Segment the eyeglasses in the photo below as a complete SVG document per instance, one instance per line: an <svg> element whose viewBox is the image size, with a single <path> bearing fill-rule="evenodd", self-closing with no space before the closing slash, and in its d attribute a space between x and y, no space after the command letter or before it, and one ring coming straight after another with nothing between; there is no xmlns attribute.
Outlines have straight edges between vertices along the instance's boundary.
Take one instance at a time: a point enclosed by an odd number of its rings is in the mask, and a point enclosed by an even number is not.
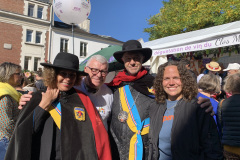
<svg viewBox="0 0 240 160"><path fill-rule="evenodd" d="M108 73L108 71L101 70L94 68L90 68L92 67L87 66L91 71L93 74L98 74L100 71L102 76L106 76Z"/></svg>
<svg viewBox="0 0 240 160"><path fill-rule="evenodd" d="M75 78L76 77L76 73L72 72L69 73L69 72L60 71L58 74L63 77L66 78L67 77L71 78Z"/></svg>

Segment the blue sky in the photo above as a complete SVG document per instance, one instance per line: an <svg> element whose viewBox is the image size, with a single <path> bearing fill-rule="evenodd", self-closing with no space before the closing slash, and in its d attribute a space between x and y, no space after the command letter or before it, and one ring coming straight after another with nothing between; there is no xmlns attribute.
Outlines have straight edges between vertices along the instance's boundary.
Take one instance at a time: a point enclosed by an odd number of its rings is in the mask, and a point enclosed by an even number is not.
<svg viewBox="0 0 240 160"><path fill-rule="evenodd" d="M89 16L90 22L90 33L94 33L94 34L110 36L121 41L126 41L132 39L136 39L143 38L144 42L148 42L149 34L143 32L144 28L151 27L148 24L146 19L148 19L152 16L158 13L160 9L163 5L161 0L90 0L91 4L91 11Z"/></svg>

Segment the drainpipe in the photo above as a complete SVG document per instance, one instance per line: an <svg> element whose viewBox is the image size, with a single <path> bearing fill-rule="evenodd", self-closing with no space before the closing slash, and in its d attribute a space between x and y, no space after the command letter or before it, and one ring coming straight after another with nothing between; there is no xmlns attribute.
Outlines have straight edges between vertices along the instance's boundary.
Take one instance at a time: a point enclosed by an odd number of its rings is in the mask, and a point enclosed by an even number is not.
<svg viewBox="0 0 240 160"><path fill-rule="evenodd" d="M49 36L49 43L48 58L49 63L50 62L52 45L52 30L53 16L54 15L53 6L51 3L49 3L51 6L50 14L51 13L50 21Z"/></svg>

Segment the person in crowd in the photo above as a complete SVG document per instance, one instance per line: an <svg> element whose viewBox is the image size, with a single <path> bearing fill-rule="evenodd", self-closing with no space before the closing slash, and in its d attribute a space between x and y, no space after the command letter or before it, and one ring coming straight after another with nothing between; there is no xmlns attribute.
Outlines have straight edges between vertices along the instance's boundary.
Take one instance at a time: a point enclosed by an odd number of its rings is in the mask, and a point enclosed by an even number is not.
<svg viewBox="0 0 240 160"><path fill-rule="evenodd" d="M26 94L29 92L23 89L24 77L22 72L21 74L21 83L15 87L16 90L22 94Z"/></svg>
<svg viewBox="0 0 240 160"><path fill-rule="evenodd" d="M16 85L15 89L22 94L27 94L29 92L36 92L37 90L36 85L35 87L35 83L32 83L29 79L24 76L22 76L22 78L21 82L17 87Z"/></svg>
<svg viewBox="0 0 240 160"><path fill-rule="evenodd" d="M221 62L220 61L219 66L222 68L220 69L222 70L218 71L218 75L222 78L223 81L227 75L227 72L223 70L224 66L225 65ZM222 83L222 87L223 85L224 80Z"/></svg>
<svg viewBox="0 0 240 160"><path fill-rule="evenodd" d="M186 67L190 73L194 78L194 80L195 78L197 82L197 76L194 72L194 71L191 70L190 65L190 60L186 59L187 58L183 58L180 60L180 64L181 63L186 66Z"/></svg>
<svg viewBox="0 0 240 160"><path fill-rule="evenodd" d="M150 114L150 130L149 137L150 141L149 150L149 160L159 160L180 159L184 160L191 159L211 159L222 160L222 150L220 140L218 136L218 132L214 120L210 114L205 112L199 105L196 98L198 90L197 88L197 84L184 65L181 64L175 61L170 61L160 66L153 87L155 91L155 99L159 105L152 105L149 112Z"/></svg>
<svg viewBox="0 0 240 160"><path fill-rule="evenodd" d="M110 145L107 132L104 126L100 116L96 109L93 105L88 96L72 87L79 84L82 75L83 76L87 75L83 72L78 71L79 67L79 60L77 56L69 53L64 53L60 52L54 60L53 64L45 63L41 63L44 68L43 75L47 88L46 92L39 91L34 94L31 99L23 109L16 124L15 130L6 154L6 160L24 160L37 159L41 160L52 159L73 160L77 159L92 160L111 160L111 154Z"/></svg>
<svg viewBox="0 0 240 160"><path fill-rule="evenodd" d="M212 74L217 75L219 79L220 79L220 84L222 84L222 78L219 76L218 75L218 71L222 70L221 69L220 65L219 64L219 63L212 61L211 62L206 64L206 67L208 71L207 75L208 74ZM200 79L201 79L204 74L204 73L200 74L199 74L197 78L197 83L198 83Z"/></svg>
<svg viewBox="0 0 240 160"><path fill-rule="evenodd" d="M223 69L223 71L227 71L228 75L235 74L235 73L239 73L240 71L240 64L236 63L229 63L227 68L225 69Z"/></svg>
<svg viewBox="0 0 240 160"><path fill-rule="evenodd" d="M74 86L77 89L81 91L87 95L91 100L99 112L103 120L105 128L108 130L108 123L111 112L112 105L113 101L113 94L111 90L104 84L106 77L108 73L108 64L106 58L100 55L93 55L88 61L84 70L84 71L89 74L85 77L84 76L82 81L80 85ZM21 109L23 105L25 105L27 101L29 101L32 96L31 93L22 96L20 100L20 107Z"/></svg>
<svg viewBox="0 0 240 160"><path fill-rule="evenodd" d="M231 75L236 73L240 73L240 65L237 63L229 63L227 68L222 71L227 71L227 75ZM226 95L225 98L228 98L232 96L232 94L225 91L224 91ZM223 97L222 99L224 99Z"/></svg>
<svg viewBox="0 0 240 160"><path fill-rule="evenodd" d="M113 159L130 160L135 159L140 160L149 158L148 157L149 141L148 137L149 129L149 110L152 104L156 103L154 99L154 95L152 91L152 87L154 79L142 65L144 63L150 59L153 51L149 48L143 48L140 42L136 40L129 40L122 45L122 50L114 53L115 60L125 65L125 69L117 74L113 81L108 84L114 91L114 98L112 109L112 115L110 127L111 135L111 146L113 154ZM201 107L209 106L209 99L208 101ZM212 109L210 106L210 110Z"/></svg>
<svg viewBox="0 0 240 160"><path fill-rule="evenodd" d="M103 120L105 126L108 131L108 123L111 112L112 105L113 101L113 94L110 88L105 84L104 83L106 79L106 77L108 73L108 64L106 58L100 55L93 55L88 61L85 66L84 71L89 74L82 80L81 85L77 86L74 88L78 89L87 95L88 95L92 102L99 112Z"/></svg>
<svg viewBox="0 0 240 160"><path fill-rule="evenodd" d="M222 90L222 79L219 75L219 71L223 70L222 69L220 65L219 64L219 63L212 61L211 62L206 64L206 69L205 73L203 73L199 75L198 74L197 80L197 84L202 77L203 76L206 74L212 74L216 75L219 79L220 81L221 91L217 93L211 95L211 97L217 100L218 101L224 97L225 97L226 93Z"/></svg>
<svg viewBox="0 0 240 160"><path fill-rule="evenodd" d="M221 90L220 81L218 77L216 75L212 74L205 74L200 80L198 84L198 92L199 90L197 97L209 98L213 107L213 110L215 114L213 117L217 125L217 115L218 101L211 97L211 95L216 94L214 93L219 93ZM219 126L218 127L219 129Z"/></svg>
<svg viewBox="0 0 240 160"><path fill-rule="evenodd" d="M10 62L5 62L0 65L0 159L3 160L8 146L8 144L12 136L15 125L20 111L18 108L18 102L21 95L21 93L17 92L15 88L16 86L20 85L22 77L21 74L21 66L18 65Z"/></svg>
<svg viewBox="0 0 240 160"><path fill-rule="evenodd" d="M28 91L36 92L37 90L37 88L33 80L30 79L26 77L24 77L23 86L22 84L22 89L27 91L30 92Z"/></svg>
<svg viewBox="0 0 240 160"><path fill-rule="evenodd" d="M44 85L43 78L43 74L42 76L43 72L40 70L34 72L35 80L35 85L38 90L46 90L46 86Z"/></svg>
<svg viewBox="0 0 240 160"><path fill-rule="evenodd" d="M224 149L224 157L228 160L235 160L240 159L240 73L234 73L236 74L231 74L226 77L225 81L224 90L227 92L232 94L232 96L224 100L221 104L218 109L219 111L219 120L221 124L222 128L222 139L221 139Z"/></svg>

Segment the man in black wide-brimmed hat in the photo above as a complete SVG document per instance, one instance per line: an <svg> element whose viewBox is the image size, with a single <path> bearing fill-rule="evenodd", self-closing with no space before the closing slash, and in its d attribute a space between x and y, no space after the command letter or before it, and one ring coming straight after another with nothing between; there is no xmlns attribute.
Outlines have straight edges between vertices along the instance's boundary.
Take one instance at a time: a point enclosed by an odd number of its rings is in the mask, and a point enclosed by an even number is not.
<svg viewBox="0 0 240 160"><path fill-rule="evenodd" d="M148 143L149 119L149 115L147 111L149 110L151 104L155 102L153 94L150 91L153 84L154 77L148 74L148 71L141 65L150 59L153 51L149 48L142 48L141 43L136 40L129 40L123 44L122 51L115 52L114 56L117 61L125 65L125 70L118 73L118 74L109 85L116 89L114 93L114 101L113 103L111 124L110 128L112 136L114 140L111 147L113 154L113 159L132 159L146 159L148 155ZM117 149L113 147L117 144Z"/></svg>

